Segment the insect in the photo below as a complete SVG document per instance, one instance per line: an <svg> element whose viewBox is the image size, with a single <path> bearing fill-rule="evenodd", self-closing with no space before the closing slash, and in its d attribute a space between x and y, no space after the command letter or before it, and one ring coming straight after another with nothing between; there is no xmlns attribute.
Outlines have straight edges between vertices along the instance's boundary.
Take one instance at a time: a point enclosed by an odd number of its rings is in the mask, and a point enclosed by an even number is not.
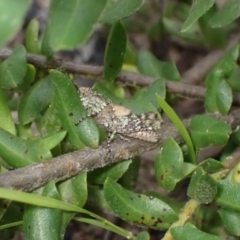
<svg viewBox="0 0 240 240"><path fill-rule="evenodd" d="M162 120L158 119L155 113L151 112L140 114L134 114L128 109L122 106L114 104L110 100L105 98L102 94L97 93L90 88L80 87L78 90L81 101L83 105L87 111L87 117L93 117L97 124L101 125L107 131L109 135L108 139L108 143L110 143L115 135L117 135L121 138L129 141L129 138L134 138L149 142L157 142L158 138L158 131L161 127L162 123ZM84 118L79 121L76 125L85 119Z"/></svg>

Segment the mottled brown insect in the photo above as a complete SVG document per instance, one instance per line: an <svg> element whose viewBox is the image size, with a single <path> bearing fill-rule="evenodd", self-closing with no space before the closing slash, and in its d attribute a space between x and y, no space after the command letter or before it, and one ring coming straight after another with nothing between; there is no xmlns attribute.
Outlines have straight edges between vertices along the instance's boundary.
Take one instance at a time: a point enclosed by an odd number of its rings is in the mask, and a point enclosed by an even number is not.
<svg viewBox="0 0 240 240"><path fill-rule="evenodd" d="M80 87L79 92L80 98L83 105L86 109L88 113L87 117L93 117L96 123L104 127L109 134L108 142L110 142L116 134L120 137L129 141L129 138L136 138L144 141L151 142L157 142L158 138L158 131L161 127L162 123L162 120L158 119L154 112L150 112L137 115L138 114L132 114L130 110L122 106L116 105L102 95L94 91L90 88ZM81 119L77 124L78 124L85 119Z"/></svg>

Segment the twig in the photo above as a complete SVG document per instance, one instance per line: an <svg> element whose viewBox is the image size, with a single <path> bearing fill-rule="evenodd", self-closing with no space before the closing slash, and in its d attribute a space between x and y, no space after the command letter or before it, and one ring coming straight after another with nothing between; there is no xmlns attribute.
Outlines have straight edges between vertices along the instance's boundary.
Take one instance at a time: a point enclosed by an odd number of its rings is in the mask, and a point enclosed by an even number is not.
<svg viewBox="0 0 240 240"><path fill-rule="evenodd" d="M48 60L45 56L32 54L27 54L27 62L34 65L36 67L42 69L51 69L62 68L70 73L77 74L85 76L92 77L96 80L103 78L103 66L95 66L84 64L77 64L70 62L64 62L60 59ZM186 84L178 82L166 81L166 86L168 91L177 95L194 98L198 98L203 99L205 92L205 88L203 87ZM125 72L121 72L117 78L117 80L124 83L124 84L131 85L147 86L156 80L155 78L135 73ZM10 56L12 51L9 49L4 49L0 51L0 60L4 60Z"/></svg>
<svg viewBox="0 0 240 240"><path fill-rule="evenodd" d="M163 240L172 240L174 239L171 234L171 232L170 232L172 228L182 226L188 221L195 212L198 207L199 207L200 204L201 203L193 199L190 199L185 205L178 216L179 217L178 221L174 222L170 227L162 239Z"/></svg>
<svg viewBox="0 0 240 240"><path fill-rule="evenodd" d="M165 124L159 131L161 137L157 143L146 142L137 139L133 139L129 142L120 139L117 139L110 144L111 153L109 155L108 149L104 143L97 149L87 148L56 157L51 160L44 163L36 164L0 174L0 187L10 188L25 191L31 191L44 185L48 182L52 180L57 182L71 177L83 172L88 172L94 170L94 169L103 167L109 164L116 163L129 158L140 155L145 152L156 148L162 145L169 137L173 137L178 142L182 142L182 137L172 124ZM217 118L230 124L234 129L240 121L240 110L236 110L231 114L224 117L215 114ZM190 120L185 120L184 123L188 129L189 128Z"/></svg>
<svg viewBox="0 0 240 240"><path fill-rule="evenodd" d="M70 73L77 74L94 78L94 80L98 80L103 78L103 66L95 66L84 64L77 64L70 62L64 62L60 59L48 60L45 56L32 54L27 54L27 62L34 65L35 67L48 70L49 69L63 68ZM183 76L182 81L184 82L176 82L167 80L166 85L167 91L174 94L178 96L199 99L203 100L206 91L204 87L183 83L187 81L185 81ZM118 81L122 82L126 85L132 85L147 86L156 80L155 78L147 76L142 75L137 73L124 72L122 71L117 78ZM0 60L4 60L10 56L13 50L8 49L4 49L0 51ZM239 95L234 95L234 103L238 105L240 104L240 99ZM203 75L207 72L202 73L197 72ZM196 68L194 65L192 69Z"/></svg>

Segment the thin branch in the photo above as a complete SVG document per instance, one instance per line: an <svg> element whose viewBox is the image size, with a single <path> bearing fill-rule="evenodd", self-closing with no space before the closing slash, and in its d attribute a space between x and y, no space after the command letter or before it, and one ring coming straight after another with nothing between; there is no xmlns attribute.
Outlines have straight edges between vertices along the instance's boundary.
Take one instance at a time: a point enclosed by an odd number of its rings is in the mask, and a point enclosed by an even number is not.
<svg viewBox="0 0 240 240"><path fill-rule="evenodd" d="M199 99L203 100L204 98L206 89L204 87L192 85L187 83L193 82L197 82L205 76L217 61L219 61L230 48L238 42L240 38L240 34L234 36L228 45L226 49L222 50L217 50L211 53L202 59L197 63L193 67L183 74L182 82L176 82L167 80L166 85L167 91L174 94L182 97L186 97ZM103 78L103 66L95 66L84 64L77 64L70 62L64 62L60 59L49 60L44 56L27 53L27 62L34 65L36 67L42 69L52 69L61 68L65 69L69 73L77 74L90 77L94 77L95 81ZM155 78L135 73L125 72L123 71L118 75L117 80L127 85L132 85L147 86L156 80ZM0 60L4 60L10 56L12 52L10 49L4 49L0 51ZM240 105L240 99L239 95L235 95L233 100L235 104Z"/></svg>
<svg viewBox="0 0 240 240"><path fill-rule="evenodd" d="M0 187L15 189L25 191L31 191L44 185L51 180L58 181L64 180L83 172L88 172L98 168L104 167L104 166L137 156L145 152L156 148L162 146L165 141L170 137L174 138L178 142L182 142L182 137L172 124L165 124L159 131L161 137L157 143L147 142L132 138L130 142L122 140L119 138L112 142L110 145L111 152L109 154L108 149L104 143L97 149L85 148L80 150L56 157L49 161L43 163L31 165L26 167L3 173L0 174ZM240 123L240 110L237 110L229 115L224 117L215 114L217 118L229 124L234 128ZM190 120L185 120L184 123L188 129L189 128Z"/></svg>
<svg viewBox="0 0 240 240"><path fill-rule="evenodd" d="M190 199L185 205L181 211L178 216L179 219L171 225L167 231L162 239L163 240L174 240L174 239L170 232L172 228L182 226L190 219L195 212L198 207L200 206L200 202L196 201L198 200Z"/></svg>
<svg viewBox="0 0 240 240"><path fill-rule="evenodd" d="M48 60L45 56L32 54L27 54L27 62L34 65L35 67L48 70L51 69L62 68L70 73L77 74L85 76L92 77L96 80L103 78L103 66L95 66L84 64L77 64L70 62L64 62L60 59ZM166 81L166 86L168 91L174 94L186 97L196 98L203 99L205 92L205 88L203 87L191 85L179 82ZM147 86L156 80L155 78L143 75L136 73L125 72L121 72L117 78L118 81L122 82L127 85L134 85ZM12 51L9 49L4 49L0 51L0 60L4 60L10 56Z"/></svg>

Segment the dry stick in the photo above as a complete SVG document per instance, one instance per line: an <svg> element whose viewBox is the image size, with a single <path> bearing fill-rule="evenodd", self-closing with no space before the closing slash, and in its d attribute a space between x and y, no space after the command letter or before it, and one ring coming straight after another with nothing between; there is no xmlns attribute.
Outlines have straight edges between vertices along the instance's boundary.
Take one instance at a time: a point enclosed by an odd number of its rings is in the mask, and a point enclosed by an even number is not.
<svg viewBox="0 0 240 240"><path fill-rule="evenodd" d="M157 143L147 142L132 138L130 142L119 139L117 139L110 144L111 153L109 155L108 149L104 143L97 149L87 148L56 157L51 160L44 163L36 164L0 174L0 187L15 189L25 191L31 191L44 185L53 180L57 182L71 177L83 172L88 172L98 168L100 168L113 163L117 163L121 161L141 154L145 152L156 148L162 145L169 137L173 137L177 142L181 142L182 138L176 128L171 124L165 124L160 130L161 137ZM240 110L236 110L229 115L224 117L215 114L217 118L229 124L234 128L240 123ZM188 129L189 128L190 120L185 120L184 123Z"/></svg>
<svg viewBox="0 0 240 240"><path fill-rule="evenodd" d="M36 67L42 69L47 69L62 68L70 73L82 75L92 77L96 80L103 78L103 66L95 66L84 64L78 64L70 62L64 62L60 59L48 60L45 56L32 54L27 54L27 62L34 65ZM166 85L167 91L174 94L182 97L186 97L200 99L204 100L205 91L206 91L204 87L191 85L190 84L182 83L185 81L183 77L182 82L166 81ZM147 76L142 75L137 73L124 72L122 71L117 78L118 81L122 82L127 85L132 85L147 86L156 80L155 78ZM12 52L10 49L4 49L0 51L0 60L4 60L10 56ZM240 105L240 96L236 95L233 100L235 104ZM207 73L204 71L203 76ZM218 61L220 59L220 55L219 57ZM204 62L205 57L203 61Z"/></svg>
<svg viewBox="0 0 240 240"><path fill-rule="evenodd" d="M99 66L95 66L84 64L77 64L70 62L64 62L59 59L49 60L44 56L32 54L27 54L27 62L34 65L36 67L42 69L47 69L62 68L70 73L82 75L90 77L94 77L95 79L103 77L103 67ZM205 92L205 88L198 86L191 85L178 82L166 81L166 85L168 92L178 95L187 97L203 99ZM125 84L130 85L135 85L146 86L152 83L155 79L155 78L135 73L121 72L118 77L117 80ZM9 49L4 49L0 51L0 60L4 60L13 52Z"/></svg>

